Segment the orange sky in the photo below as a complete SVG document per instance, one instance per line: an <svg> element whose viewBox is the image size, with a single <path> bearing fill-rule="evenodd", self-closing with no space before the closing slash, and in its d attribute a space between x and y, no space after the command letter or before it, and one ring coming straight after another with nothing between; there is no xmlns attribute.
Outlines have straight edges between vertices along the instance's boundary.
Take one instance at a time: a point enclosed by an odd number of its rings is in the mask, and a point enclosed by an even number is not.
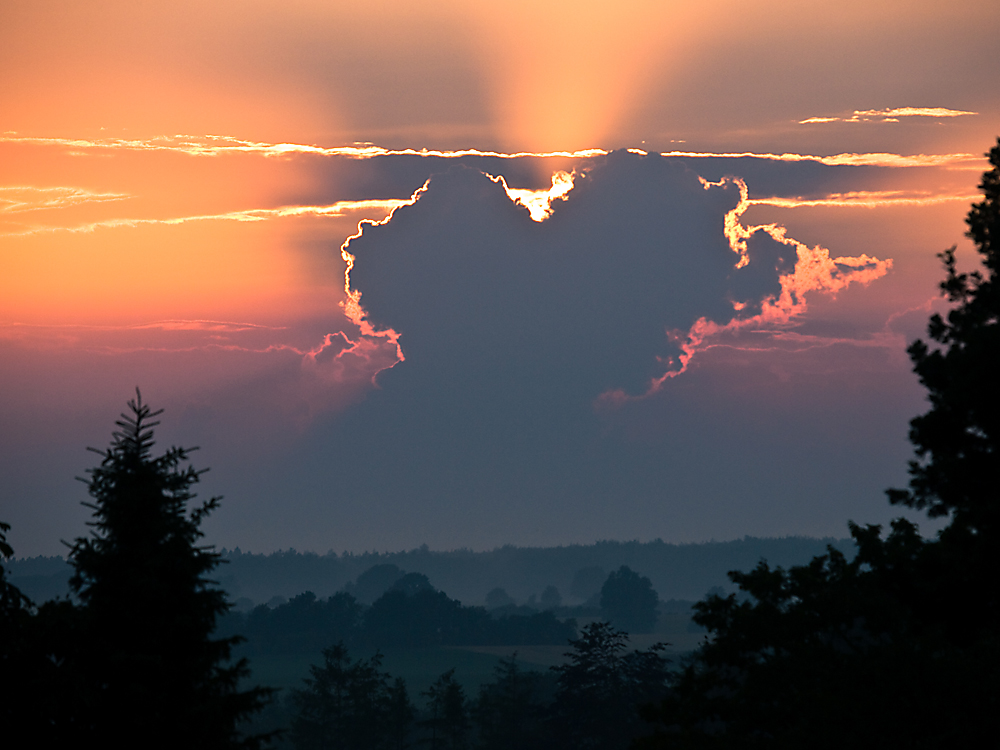
<svg viewBox="0 0 1000 750"><path fill-rule="evenodd" d="M7 0L0 7L0 235L0 338L11 373L40 352L210 352L194 372L182 357L157 364L161 371L186 369L187 392L206 394L256 369L298 368L306 384L286 397L298 417L341 407L369 387L372 368L387 366L385 350L366 366L345 357L336 374L311 372L305 353L360 339L342 313L344 270L338 247L363 218L379 220L427 178L416 166L393 177L408 156L384 155L364 160L328 150L364 142L388 149L476 149L504 153L633 148L654 152L761 154L819 157L838 163L897 164L853 186L819 187L807 195L777 196L752 181L744 225L777 223L808 248L820 246L837 255L892 259L895 281L866 296L861 288L811 300L809 320L862 321L873 330L897 312L928 304L939 272L932 253L955 241L967 252L961 221L984 163L981 157L1000 131L1000 7L992 0L815 3L660 0L483 3L475 0L351 2L243 0L160 2ZM581 159L551 157L516 168L509 187L542 189L555 171L584 164ZM45 391L6 388L0 411L46 400ZM268 367L226 360L224 352L275 358ZM88 374L65 391L84 392L95 380ZM350 396L318 395L339 388Z"/></svg>
<svg viewBox="0 0 1000 750"><path fill-rule="evenodd" d="M311 192L337 202L337 185L319 181L305 158L238 154L196 159L181 153L90 149L17 142L8 139L147 139L180 133L331 146L366 140L390 147L472 148L523 151L640 147L652 150L792 152L825 155L846 152L981 154L1000 121L994 43L1000 32L1000 14L992 2L838 3L835 8L774 0L765 3L709 2L513 2L497 5L461 0L425 4L317 2L120 3L7 2L0 11L0 97L6 142L0 142L0 185L7 201L24 201L30 187L36 204L63 190L61 204L8 206L0 215L1 314L5 321L108 321L158 317L208 317L264 311L280 316L314 310L331 287L326 257L301 253L304 237L344 235L355 220L300 218L262 221L206 220L173 225L133 222L209 216L308 203ZM958 117L871 117L851 123L853 112L905 107L945 107ZM126 220L85 231L64 231L108 220Z"/></svg>

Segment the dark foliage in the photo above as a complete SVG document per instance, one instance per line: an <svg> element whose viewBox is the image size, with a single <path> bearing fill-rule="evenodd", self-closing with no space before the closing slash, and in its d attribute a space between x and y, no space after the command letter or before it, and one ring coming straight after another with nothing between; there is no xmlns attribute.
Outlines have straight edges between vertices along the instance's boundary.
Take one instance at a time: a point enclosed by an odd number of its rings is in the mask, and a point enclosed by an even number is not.
<svg viewBox="0 0 1000 750"><path fill-rule="evenodd" d="M403 590L393 589L381 596L364 615L364 636L372 644L389 644L407 647L417 647L458 643L471 636L473 643L482 639L476 636L485 630L485 624L490 616L483 610L464 611L459 601L451 599L442 592L424 589L408 596Z"/></svg>
<svg viewBox="0 0 1000 750"><path fill-rule="evenodd" d="M308 591L273 609L263 604L246 614L232 611L221 618L216 635L221 637L242 636L247 640L236 651L244 656L315 654L332 641L373 649L423 647L441 645L531 645L564 643L576 634L575 619L562 620L550 612L493 616L482 607L467 607L443 593L432 589L423 575L412 574L398 580L405 585L391 588L369 608L362 607L350 594L340 592L323 601Z"/></svg>
<svg viewBox="0 0 1000 750"><path fill-rule="evenodd" d="M492 610L510 606L516 606L515 602L502 587L495 587L486 594L486 605L487 609Z"/></svg>
<svg viewBox="0 0 1000 750"><path fill-rule="evenodd" d="M507 750L511 748L522 750L544 747L543 726L543 711L539 694L540 673L526 672L518 665L515 652L510 658L502 660L495 670L494 680L481 686L473 711L473 720L477 730L480 749L485 750Z"/></svg>
<svg viewBox="0 0 1000 750"><path fill-rule="evenodd" d="M24 701L26 684L32 680L33 673L44 666L31 644L33 609L31 601L15 586L8 581L4 566L0 562L0 721L5 727L22 726L26 723L40 725L42 721L25 721L25 710L33 713L30 699ZM13 550L6 540L6 533L10 528L9 524L0 522L0 560L5 561L13 556Z"/></svg>
<svg viewBox="0 0 1000 750"><path fill-rule="evenodd" d="M318 600L314 593L306 591L274 609L262 604L246 614L230 610L221 620L217 634L221 636L239 635L247 639L236 650L245 656L317 654L331 642L353 642L360 626L363 608L349 593L338 593L325 600Z"/></svg>
<svg viewBox="0 0 1000 750"><path fill-rule="evenodd" d="M381 671L381 655L377 654L370 659L352 662L344 643L323 650L323 664L310 667L311 677L306 679L306 689L293 691L292 701L298 712L292 723L291 736L296 748L301 750L387 750L405 747L414 713L403 681L398 678L390 684L390 674Z"/></svg>
<svg viewBox="0 0 1000 750"><path fill-rule="evenodd" d="M669 677L668 663L662 654L664 643L647 650L628 651L628 635L603 622L587 626L581 638L571 642L570 663L553 669L553 678L521 669L515 654L498 663L493 681L481 685L476 701L469 703L453 669L441 675L423 694L427 706L418 714L410 702L404 681L381 670L381 655L352 662L343 642L323 651L323 663L312 666L304 689L291 692L291 741L302 750L313 748L405 748L414 744L449 750L464 748L530 750L537 748L592 748L596 750L623 750L648 726L640 719L639 706L664 698Z"/></svg>
<svg viewBox="0 0 1000 750"><path fill-rule="evenodd" d="M980 187L985 199L972 207L967 217L968 237L976 243L983 269L967 273L958 273L954 246L941 254L947 275L940 288L955 306L945 317L933 315L927 333L940 346L932 349L923 341L915 341L908 350L921 383L927 388L931 410L911 421L910 437L918 458L910 463L910 490L890 490L890 501L926 510L931 517L951 516L950 534L972 536L980 533L995 534L1000 524L1000 488L997 484L997 447L1000 442L1000 390L997 386L997 368L1000 363L1000 289L997 285L1000 268L1000 142L988 155L994 168L984 174Z"/></svg>
<svg viewBox="0 0 1000 750"><path fill-rule="evenodd" d="M10 737L29 736L39 745L65 742L76 734L77 726L75 721L76 697L85 686L79 684L67 666L79 640L79 619L76 608L68 601L51 601L37 607L15 586L8 582L4 566L0 563L0 723ZM11 527L0 521L0 557L5 563L14 553L6 539L6 533Z"/></svg>
<svg viewBox="0 0 1000 750"><path fill-rule="evenodd" d="M356 582L348 587L348 592L355 596L358 600L366 604L370 604L382 595L400 579L405 575L403 570L393 564L383 563L371 567L358 576Z"/></svg>
<svg viewBox="0 0 1000 750"><path fill-rule="evenodd" d="M576 625L574 620L560 621L550 612L527 615L513 615L494 618L482 607L465 607L442 592L427 588L422 588L409 595L401 589L394 588L384 594L365 613L359 639L375 647L415 647L437 645L513 645L562 643L575 634Z"/></svg>
<svg viewBox="0 0 1000 750"><path fill-rule="evenodd" d="M4 617L0 622L1 626L6 626L9 622L8 618L13 617L15 612L27 611L31 605L30 600L15 586L8 582L4 565L0 563L0 613ZM10 529L10 525L0 521L0 560L5 562L13 556L13 549L6 539L6 534Z"/></svg>
<svg viewBox="0 0 1000 750"><path fill-rule="evenodd" d="M441 675L423 694L427 699L427 718L419 722L427 735L420 741L432 750L464 750L467 746L470 727L468 704L462 687L454 678L454 668Z"/></svg>
<svg viewBox="0 0 1000 750"><path fill-rule="evenodd" d="M600 603L602 616L618 627L629 632L640 633L651 633L657 620L657 611L658 597L649 578L640 575L627 566L622 566L617 570L609 574L601 589Z"/></svg>
<svg viewBox="0 0 1000 750"><path fill-rule="evenodd" d="M151 454L155 413L138 398L129 402L130 414L123 414L110 448L99 452L103 460L87 481L93 513L91 537L76 539L69 556L76 571L70 583L80 602L80 640L73 656L72 674L87 688L77 695L76 732L118 747L141 738L145 746L227 747L260 745L260 738L241 738L237 725L262 707L268 693L264 689L238 690L237 683L249 673L245 662L228 663L234 639L212 639L216 618L229 608L224 593L205 577L219 565L219 554L199 545L201 521L219 505L215 497L188 513L199 472L186 464L189 450L174 447L156 458Z"/></svg>
<svg viewBox="0 0 1000 750"><path fill-rule="evenodd" d="M968 236L975 243L982 267L970 273L958 273L954 247L941 254L947 275L940 290L955 305L945 317L933 315L927 331L935 347L918 340L908 350L921 383L927 388L931 409L911 421L910 438L917 456L910 464L911 481L908 490L889 490L889 501L925 511L932 517L948 517L949 523L939 536L939 544L928 551L939 572L931 582L951 639L996 637L1000 611L1000 596L996 584L1000 570L1000 445L1000 275L1000 139L988 155L993 168L984 174L980 186L985 199L973 205L967 217Z"/></svg>
<svg viewBox="0 0 1000 750"><path fill-rule="evenodd" d="M412 596L422 591L434 591L433 586L431 585L427 576L421 573L411 572L404 575L394 582L390 590L403 592L407 597Z"/></svg>
<svg viewBox="0 0 1000 750"><path fill-rule="evenodd" d="M304 591L314 591L320 599L345 590L364 604L370 604L396 581L363 596L353 581L377 564L395 565L398 570L423 573L440 589L466 603L482 601L485 593L500 586L518 603L554 584L572 604L585 601L598 593L609 572L624 564L649 576L661 598L696 600L712 587L725 582L727 570L751 568L761 557L785 566L803 563L824 551L829 543L848 553L854 549L850 539L818 539L801 537L765 538L746 537L735 541L672 545L659 540L648 542L603 541L593 544L546 548L505 547L477 553L469 550L433 551L424 548L390 553L326 553L300 552L290 549L261 555L236 549L223 552L228 563L219 580L233 598L246 597L256 603L268 602L275 594L290 598ZM19 577L25 561L18 561L11 571L17 585L32 597L34 592Z"/></svg>
<svg viewBox="0 0 1000 750"><path fill-rule="evenodd" d="M410 746L409 737L416 713L407 690L405 680L400 677L396 677L388 689L388 713L386 719L386 729L389 747L393 750L404 750Z"/></svg>
<svg viewBox="0 0 1000 750"><path fill-rule="evenodd" d="M627 748L632 740L647 731L647 725L639 717L639 706L663 699L669 675L668 660L661 654L667 644L658 644L647 650L627 651L628 635L605 622L594 622L584 628L579 639L570 641L573 650L567 653L570 663L552 668L557 675L558 685L555 700L550 712L550 727L553 746L575 749L613 750Z"/></svg>
<svg viewBox="0 0 1000 750"><path fill-rule="evenodd" d="M916 450L909 490L889 490L889 500L950 520L934 540L923 539L914 524L898 518L884 539L878 526L850 527L859 552L851 562L833 548L807 565L784 570L762 563L750 573L730 573L744 596L712 597L698 605L695 619L712 633L659 708L645 712L661 726L646 747L836 748L853 747L953 748L978 746L995 740L994 718L1000 713L1000 639L997 579L1000 536L1000 394L996 373L1000 358L1000 298L996 285L1000 260L1000 143L988 154L993 167L983 178L984 201L973 206L967 221L982 260L982 271L958 274L954 248L942 253L946 277L940 288L955 306L946 318L932 316L928 332L937 349L919 340L908 349L915 369L929 393L931 410L911 422L910 436Z"/></svg>

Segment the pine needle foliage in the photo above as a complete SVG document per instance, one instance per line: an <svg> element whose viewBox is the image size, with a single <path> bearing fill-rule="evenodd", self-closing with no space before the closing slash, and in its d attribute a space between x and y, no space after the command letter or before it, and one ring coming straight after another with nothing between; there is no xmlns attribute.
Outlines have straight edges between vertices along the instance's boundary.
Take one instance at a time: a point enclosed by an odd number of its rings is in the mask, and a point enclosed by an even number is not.
<svg viewBox="0 0 1000 750"><path fill-rule="evenodd" d="M238 684L250 672L245 660L230 662L231 649L240 638L212 638L217 617L230 609L224 592L206 577L221 563L219 552L200 544L202 520L220 504L216 496L189 511L188 506L195 497L192 488L203 474L187 463L191 449L172 447L160 456L153 456L155 418L161 413L144 404L138 389L136 398L128 402L129 412L121 415L109 449L91 449L103 458L84 480L94 501L84 504L93 511L90 536L75 539L69 557L76 570L69 584L80 602L84 638L78 654L80 672L89 688L82 697L81 729L115 745L129 742L158 747L258 747L266 737L241 737L238 724L264 706L270 693L266 688L239 691Z"/></svg>

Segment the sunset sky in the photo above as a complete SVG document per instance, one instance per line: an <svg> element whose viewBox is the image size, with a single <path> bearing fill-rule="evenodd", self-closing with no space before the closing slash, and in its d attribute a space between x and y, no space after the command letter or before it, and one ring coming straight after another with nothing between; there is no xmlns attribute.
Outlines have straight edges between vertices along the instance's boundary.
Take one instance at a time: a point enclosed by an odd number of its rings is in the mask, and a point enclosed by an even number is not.
<svg viewBox="0 0 1000 750"><path fill-rule="evenodd" d="M882 491L906 481L907 421L926 407L904 351L940 303L938 251L957 243L965 268L974 261L963 220L1000 129L1000 8L995 1L810 3L778 1L370 2L66 2L6 0L0 6L0 512L18 555L57 554L86 528L84 475L136 387L163 413L159 445L199 445L195 466L210 467L199 492L226 498L206 526L210 543L252 551L446 549L660 538L673 542L794 534L843 536L847 521L883 522L895 515Z"/></svg>

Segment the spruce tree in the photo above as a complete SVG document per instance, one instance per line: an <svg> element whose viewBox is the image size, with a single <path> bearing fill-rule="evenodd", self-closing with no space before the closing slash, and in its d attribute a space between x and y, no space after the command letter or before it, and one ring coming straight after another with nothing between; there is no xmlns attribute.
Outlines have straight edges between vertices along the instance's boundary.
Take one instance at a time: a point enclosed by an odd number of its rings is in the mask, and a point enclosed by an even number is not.
<svg viewBox="0 0 1000 750"><path fill-rule="evenodd" d="M137 388L137 398L128 402L129 413L121 415L108 450L89 449L102 455L101 465L90 470L86 483L93 502L83 504L93 510L92 535L75 539L69 557L76 570L69 584L81 604L82 638L76 660L82 686L77 729L105 745L157 747L257 747L265 737L242 738L237 725L260 709L270 693L264 688L240 691L237 683L249 673L245 659L230 663L231 648L240 638L212 638L217 617L229 609L225 593L206 577L222 560L212 548L198 545L201 521L220 504L216 496L192 510L187 509L201 473L187 463L191 449L173 447L158 457L152 454L155 412L143 402Z"/></svg>
<svg viewBox="0 0 1000 750"><path fill-rule="evenodd" d="M394 745L400 739L394 735L401 733L405 736L408 726L399 727L399 716L394 714L400 703L409 703L404 683L397 682L393 687L389 684L390 675L381 669L382 656L379 652L369 659L351 660L346 646L341 642L323 650L323 664L310 666L310 677L305 679L306 689L291 691L291 702L298 709L291 728L291 739L298 750L383 750Z"/></svg>
<svg viewBox="0 0 1000 750"><path fill-rule="evenodd" d="M455 668L444 673L421 694L427 698L427 718L417 723L430 734L421 741L432 750L464 750L468 745L468 737L470 726L468 707L463 687L454 677Z"/></svg>

